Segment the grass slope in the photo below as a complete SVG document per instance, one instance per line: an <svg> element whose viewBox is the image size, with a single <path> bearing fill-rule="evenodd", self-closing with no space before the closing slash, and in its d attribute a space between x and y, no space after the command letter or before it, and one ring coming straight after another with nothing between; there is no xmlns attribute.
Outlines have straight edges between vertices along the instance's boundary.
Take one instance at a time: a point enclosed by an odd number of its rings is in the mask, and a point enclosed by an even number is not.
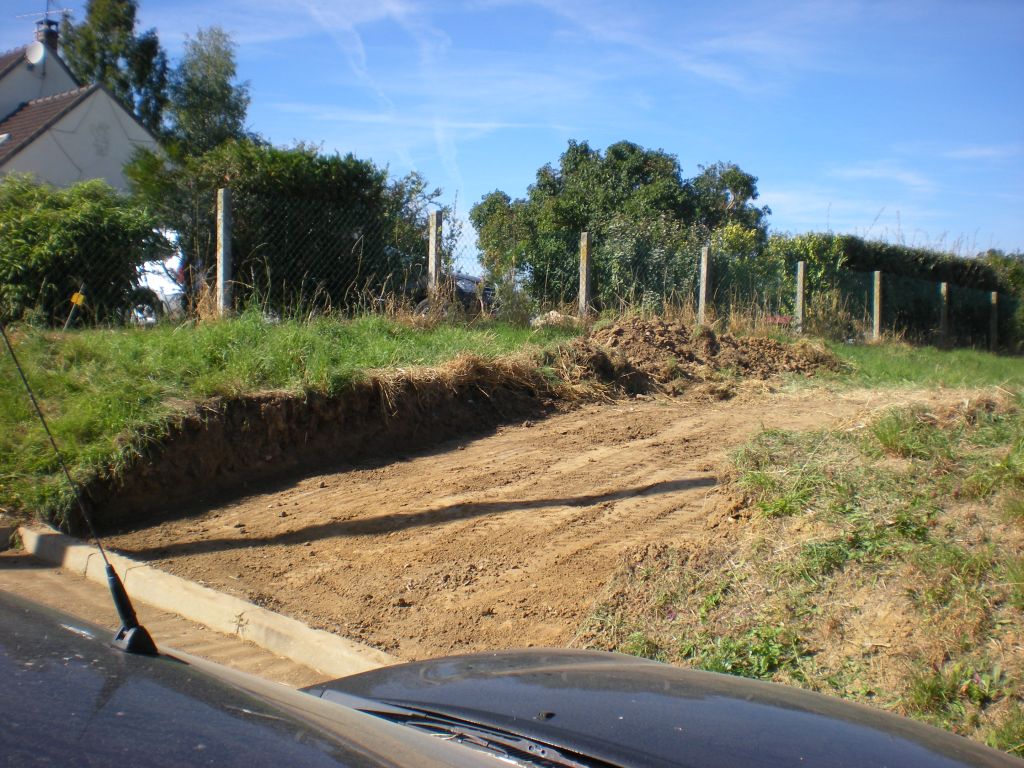
<svg viewBox="0 0 1024 768"><path fill-rule="evenodd" d="M347 320L325 318L309 322L266 323L258 313L249 313L237 319L191 326L161 326L151 329L88 330L63 334L24 328L9 332L18 356L75 478L83 479L97 467L116 465L119 453L131 434L159 434L158 427L181 401L274 390L336 394L372 369L438 365L467 353L490 359L556 343L571 333L550 328L537 331L497 323L412 325L376 316ZM7 352L0 363L0 509L19 514L58 509L68 503L68 491L57 474L58 466Z"/></svg>
<svg viewBox="0 0 1024 768"><path fill-rule="evenodd" d="M864 429L829 432L764 431L732 457L733 487L742 501L711 522L708 539L649 546L630 556L582 634L585 644L710 670L786 682L895 710L986 742L1011 753L1024 754L1024 501L1024 396L978 401L944 413L909 410L890 410Z"/></svg>

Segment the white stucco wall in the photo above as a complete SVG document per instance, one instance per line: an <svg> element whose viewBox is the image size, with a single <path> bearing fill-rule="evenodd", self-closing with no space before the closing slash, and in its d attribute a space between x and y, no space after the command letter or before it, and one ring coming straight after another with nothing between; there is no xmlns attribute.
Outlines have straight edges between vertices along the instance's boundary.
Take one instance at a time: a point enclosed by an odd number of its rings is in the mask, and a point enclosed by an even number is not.
<svg viewBox="0 0 1024 768"><path fill-rule="evenodd" d="M157 142L106 92L97 90L28 147L19 152L0 168L0 172L15 172L32 173L40 180L62 187L80 181L97 178L103 179L120 191L127 192L128 186L122 167L131 160L137 148L157 149Z"/></svg>
<svg viewBox="0 0 1024 768"><path fill-rule="evenodd" d="M0 120L4 119L16 110L22 103L74 89L78 86L63 65L48 52L42 63L33 66L23 59L4 77L0 81Z"/></svg>

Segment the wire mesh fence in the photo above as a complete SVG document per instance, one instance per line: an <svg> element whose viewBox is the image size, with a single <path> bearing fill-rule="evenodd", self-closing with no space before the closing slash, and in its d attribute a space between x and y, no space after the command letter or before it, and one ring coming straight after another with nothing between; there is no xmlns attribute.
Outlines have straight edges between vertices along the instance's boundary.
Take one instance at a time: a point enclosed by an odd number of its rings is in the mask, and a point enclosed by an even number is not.
<svg viewBox="0 0 1024 768"><path fill-rule="evenodd" d="M217 311L211 298L217 279L218 237L217 192L196 191L149 218L98 217L86 226L76 217L58 216L49 222L30 222L36 230L51 232L34 243L0 242L0 309L5 319L23 319L52 326L77 325L153 324L166 314L179 317ZM427 211L392 210L377 201L339 203L316 196L237 190L231 197L228 235L231 258L229 311L256 308L270 315L300 317L329 312L345 314L417 306L428 296L428 256L431 240ZM795 256L722 232L682 228L669 221L637 222L612 221L590 237L592 295L589 306L600 311L642 310L653 314L698 304L702 251L710 250L708 301L718 319L743 314L786 325L797 312ZM450 295L469 310L493 311L519 321L553 308L566 311L579 301L581 232L566 229L532 234L528 251L503 253L500 268L491 268L485 280L473 277L483 262L460 221L449 214L435 242L440 276ZM979 346L1013 338L1019 301L1004 294L994 308L990 292L952 285L944 295L935 281L886 274L881 295L881 331L913 341ZM834 338L857 339L871 330L875 299L871 273L839 270L807 277L802 329ZM27 186L19 194L36 194Z"/></svg>
<svg viewBox="0 0 1024 768"><path fill-rule="evenodd" d="M384 216L363 214L315 199L281 198L247 195L233 198L231 231L234 291L238 308L255 303L278 312L318 310L351 311L392 295L415 294L426 270L427 242L425 235L405 236Z"/></svg>

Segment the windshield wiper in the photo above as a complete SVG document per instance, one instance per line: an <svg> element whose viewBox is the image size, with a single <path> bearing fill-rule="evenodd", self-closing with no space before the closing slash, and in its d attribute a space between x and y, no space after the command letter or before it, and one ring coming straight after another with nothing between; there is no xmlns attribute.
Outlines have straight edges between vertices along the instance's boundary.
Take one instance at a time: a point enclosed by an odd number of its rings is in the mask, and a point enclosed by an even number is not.
<svg viewBox="0 0 1024 768"><path fill-rule="evenodd" d="M363 711L393 722L405 725L476 748L489 751L499 756L528 765L556 768L607 768L610 764L581 755L560 750L548 744L506 731L463 721L412 708L389 707L381 710L359 708Z"/></svg>

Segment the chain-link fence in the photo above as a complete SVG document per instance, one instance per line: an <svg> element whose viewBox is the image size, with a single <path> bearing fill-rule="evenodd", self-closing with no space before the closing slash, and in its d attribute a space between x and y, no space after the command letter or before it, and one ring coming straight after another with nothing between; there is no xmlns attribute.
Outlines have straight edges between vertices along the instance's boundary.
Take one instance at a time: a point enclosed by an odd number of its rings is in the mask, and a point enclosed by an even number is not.
<svg viewBox="0 0 1024 768"><path fill-rule="evenodd" d="M232 275L236 308L255 304L277 312L344 311L370 306L390 295L415 294L426 269L427 249L426 233L416 233L411 237L396 228L396 223L381 215L368 215L313 199L236 195L231 202Z"/></svg>
<svg viewBox="0 0 1024 768"><path fill-rule="evenodd" d="M0 310L5 320L27 320L54 326L74 325L153 324L163 315L217 314L218 246L230 245L230 272L226 276L228 311L254 308L279 317L303 317L324 312L351 313L416 306L425 300L431 236L426 211L391 210L387 204L351 195L345 205L309 195L256 193L244 189L231 194L227 228L219 234L217 192L196 192L153 214L103 188L84 185L55 192L18 179L6 182L0 236ZM743 239L753 236L741 229L706 232L669 221L637 222L613 221L590 239L590 308L602 311L640 309L653 313L697 305L702 290L713 316L724 318L746 315L786 324L797 314L796 252ZM510 319L523 320L551 308L573 309L579 304L581 232L568 230L539 232L530 237L529 252L509 252L484 282L470 276L479 270L478 256L459 220L450 215L433 241L441 278L465 307L497 311ZM937 282L886 273L881 294L880 331L914 341L986 346L996 337L1005 345L1016 341L1019 301L1005 293L993 304L991 292L949 284L944 295ZM803 330L836 338L858 338L873 330L875 299L872 273L810 268L805 281ZM709 284L700 286L701 254L710 250Z"/></svg>

